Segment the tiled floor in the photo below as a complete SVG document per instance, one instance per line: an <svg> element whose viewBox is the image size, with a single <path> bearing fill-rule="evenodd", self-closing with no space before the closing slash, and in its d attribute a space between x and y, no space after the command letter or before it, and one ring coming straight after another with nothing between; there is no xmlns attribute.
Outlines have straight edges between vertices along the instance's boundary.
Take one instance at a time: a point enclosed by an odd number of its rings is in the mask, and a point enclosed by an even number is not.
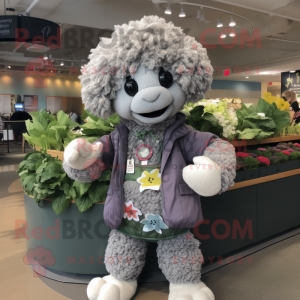
<svg viewBox="0 0 300 300"><path fill-rule="evenodd" d="M49 300L61 300L65 299L80 300L87 300L86 293L86 285L76 284L66 284L54 281L46 278L34 277L33 272L23 261L26 251L25 238L15 239L15 220L25 220L24 199L22 188L16 172L18 164L24 155L16 152L6 157L0 157L0 300ZM217 300L283 300L293 300L300 299L300 262L299 258L300 248L300 234L262 250L252 255L251 264L231 264L203 276L203 280L214 292ZM164 282L156 283L141 283L133 300L168 300L168 283Z"/></svg>

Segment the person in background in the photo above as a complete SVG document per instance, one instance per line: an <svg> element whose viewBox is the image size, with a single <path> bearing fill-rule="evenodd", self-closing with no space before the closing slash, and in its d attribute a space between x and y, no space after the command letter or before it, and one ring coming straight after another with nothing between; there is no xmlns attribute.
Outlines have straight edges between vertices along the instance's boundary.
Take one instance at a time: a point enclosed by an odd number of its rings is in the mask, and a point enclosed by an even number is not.
<svg viewBox="0 0 300 300"><path fill-rule="evenodd" d="M22 135L22 134L27 132L25 122L17 122L15 123L11 123L14 134L15 140L16 143L21 144L23 136ZM11 121L19 121L28 120L28 119L32 120L32 118L27 112L23 111L17 111L13 113L13 114L10 118Z"/></svg>
<svg viewBox="0 0 300 300"><path fill-rule="evenodd" d="M75 122L77 122L77 115L74 110L75 109L72 109L70 115L71 120Z"/></svg>
<svg viewBox="0 0 300 300"><path fill-rule="evenodd" d="M300 121L300 111L299 106L296 95L294 91L286 91L282 93L282 98L290 104L290 114L291 124L295 119L295 124L298 124Z"/></svg>

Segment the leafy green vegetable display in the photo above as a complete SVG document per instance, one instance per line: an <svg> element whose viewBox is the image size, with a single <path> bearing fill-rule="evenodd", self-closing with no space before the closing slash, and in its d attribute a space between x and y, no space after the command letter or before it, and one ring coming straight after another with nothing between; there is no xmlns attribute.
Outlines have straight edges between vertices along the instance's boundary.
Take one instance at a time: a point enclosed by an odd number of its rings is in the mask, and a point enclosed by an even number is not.
<svg viewBox="0 0 300 300"><path fill-rule="evenodd" d="M28 120L26 121L27 133L23 135L28 142L33 147L37 146L44 150L54 150L63 151L70 142L75 139L80 137L86 139L89 143L93 143L102 136L111 133L114 129L115 125L119 124L120 120L119 116L116 114L112 115L109 119L105 120L94 116L87 111L82 116L82 118L87 119L87 122L81 126L77 123L72 121L67 114L62 111L58 112L56 117L43 111L41 112L31 112L32 121ZM74 131L74 127L80 127L82 130Z"/></svg>
<svg viewBox="0 0 300 300"><path fill-rule="evenodd" d="M90 208L94 203L105 201L106 196L109 185L111 174L111 170L105 170L97 181L96 180L91 183L83 183L72 180L66 174L59 159L55 158L48 154L37 151L34 151L26 155L19 166L18 172L21 179L21 183L25 193L34 197L35 201L39 204L42 200L52 198L52 208L57 215L67 209L73 198L80 212L83 212Z"/></svg>
<svg viewBox="0 0 300 300"><path fill-rule="evenodd" d="M187 124L191 126L195 129L204 132L210 132L215 134L218 136L222 136L223 128L219 123L218 119L212 114L207 112L204 112L204 106L197 106L190 110L189 112L189 116L187 116Z"/></svg>
<svg viewBox="0 0 300 300"><path fill-rule="evenodd" d="M241 109L237 110L236 112L238 119L238 123L237 128L240 132L237 139L252 139L261 140L269 137L273 135L278 133L282 129L290 124L290 119L288 111L282 111L278 109L275 103L270 104L266 101L262 99L259 99L258 105L254 106L246 107L243 103ZM264 116L258 115L258 113L262 113L266 115Z"/></svg>
<svg viewBox="0 0 300 300"><path fill-rule="evenodd" d="M50 149L54 149L59 151L63 151L64 140L68 138L71 140L79 136L75 134L71 131L74 127L78 126L78 123L72 121L62 110L57 113L57 120L54 115L48 114L45 112L31 112L30 114L32 117L32 121L28 120L26 122L26 126L28 133L22 135L28 142L32 146L37 146L45 150Z"/></svg>

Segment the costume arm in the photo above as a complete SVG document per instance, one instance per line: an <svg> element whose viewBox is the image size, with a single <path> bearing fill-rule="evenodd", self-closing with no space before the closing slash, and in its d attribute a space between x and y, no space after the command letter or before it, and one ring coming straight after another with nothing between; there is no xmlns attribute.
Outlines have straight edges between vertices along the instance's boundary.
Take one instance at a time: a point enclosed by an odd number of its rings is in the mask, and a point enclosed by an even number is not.
<svg viewBox="0 0 300 300"><path fill-rule="evenodd" d="M114 148L111 139L111 135L106 135L97 140L94 144L100 141L103 145L103 149L96 161L91 165L88 168L80 170L73 168L67 164L67 163L64 159L63 163L63 167L67 175L72 179L76 181L85 182L91 182L98 179L101 175L104 170L112 166L114 157Z"/></svg>
<svg viewBox="0 0 300 300"><path fill-rule="evenodd" d="M225 192L229 187L233 186L235 177L236 177L236 172L235 168L236 164L236 159L235 150L233 146L229 143L219 138L215 139L217 140L212 140L204 151L203 156L210 158L214 163L218 164L221 169L221 183L222 185L220 193Z"/></svg>

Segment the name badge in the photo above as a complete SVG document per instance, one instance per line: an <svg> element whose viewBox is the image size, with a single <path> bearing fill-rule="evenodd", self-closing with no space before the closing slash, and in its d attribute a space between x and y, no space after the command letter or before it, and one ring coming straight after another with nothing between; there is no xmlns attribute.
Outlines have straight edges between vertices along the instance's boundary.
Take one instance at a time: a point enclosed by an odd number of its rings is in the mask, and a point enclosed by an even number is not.
<svg viewBox="0 0 300 300"><path fill-rule="evenodd" d="M134 159L127 159L126 173L129 174L134 174L135 170L134 172Z"/></svg>

